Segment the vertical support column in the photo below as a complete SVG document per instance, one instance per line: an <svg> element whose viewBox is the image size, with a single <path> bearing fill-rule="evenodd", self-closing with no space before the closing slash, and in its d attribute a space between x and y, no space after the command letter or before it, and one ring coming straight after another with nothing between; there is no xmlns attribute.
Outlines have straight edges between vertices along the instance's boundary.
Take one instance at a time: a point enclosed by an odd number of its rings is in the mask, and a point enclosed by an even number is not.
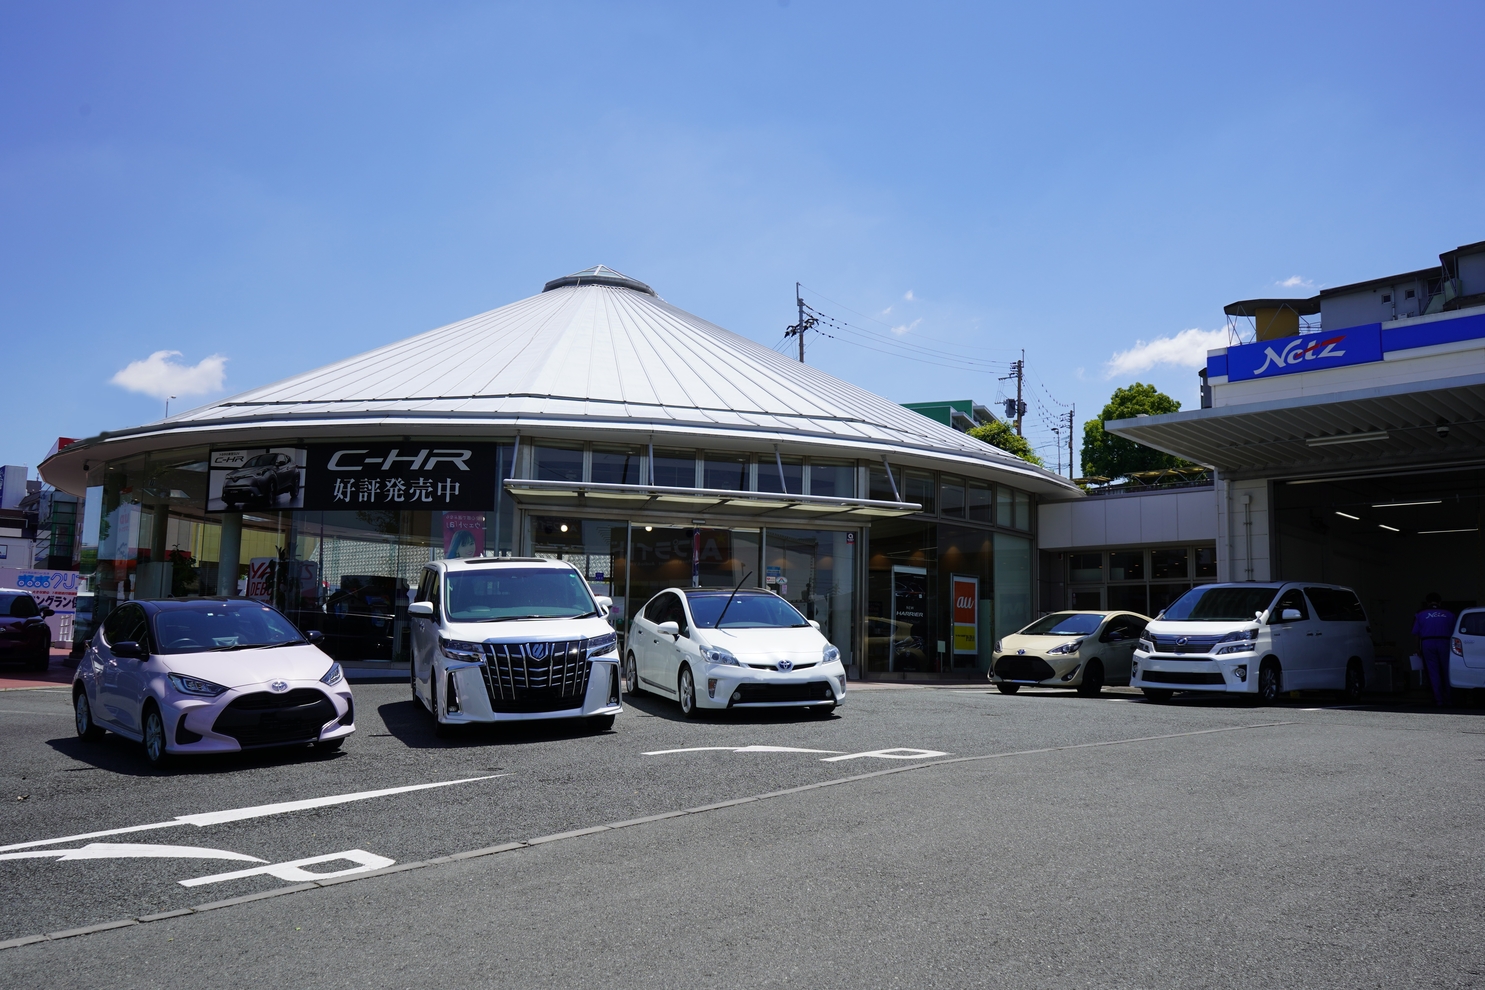
<svg viewBox="0 0 1485 990"><path fill-rule="evenodd" d="M243 518L241 512L224 512L221 516L220 541L217 591L218 595L236 595L241 552L242 524Z"/></svg>

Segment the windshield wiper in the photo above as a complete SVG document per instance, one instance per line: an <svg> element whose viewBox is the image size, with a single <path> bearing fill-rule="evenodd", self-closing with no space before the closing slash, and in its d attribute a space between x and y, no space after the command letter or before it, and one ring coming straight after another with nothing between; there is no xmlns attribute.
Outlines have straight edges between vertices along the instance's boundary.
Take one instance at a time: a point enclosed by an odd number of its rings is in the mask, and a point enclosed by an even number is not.
<svg viewBox="0 0 1485 990"><path fill-rule="evenodd" d="M731 594L723 609L714 623L713 628L720 629L724 618L742 584L752 575L749 570L738 583Z"/></svg>
<svg viewBox="0 0 1485 990"><path fill-rule="evenodd" d="M483 622L497 622L538 619L563 618L559 616L531 615L515 615L513 616L503 616L477 620Z"/></svg>
<svg viewBox="0 0 1485 990"><path fill-rule="evenodd" d="M209 652L226 652L247 649L265 649L308 644L307 639L297 641L287 641L275 643L243 643L215 648Z"/></svg>

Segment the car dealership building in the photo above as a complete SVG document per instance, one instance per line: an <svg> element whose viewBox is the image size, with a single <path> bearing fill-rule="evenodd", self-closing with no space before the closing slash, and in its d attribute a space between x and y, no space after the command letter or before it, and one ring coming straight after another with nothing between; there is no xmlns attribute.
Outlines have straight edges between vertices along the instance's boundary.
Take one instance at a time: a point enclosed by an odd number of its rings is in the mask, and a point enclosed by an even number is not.
<svg viewBox="0 0 1485 990"><path fill-rule="evenodd" d="M1080 497L1070 481L673 307L642 283L601 267L551 281L537 296L154 423L78 441L52 454L39 470L58 489L87 496L81 535L85 593L79 597L79 637L126 599L240 592L278 604L306 629L322 629L336 658L353 665L404 663L408 650L406 609L424 563L440 557L506 553L561 558L580 568L597 593L613 597L619 631L637 608L663 587L750 585L774 589L819 623L857 677L963 677L988 668L994 638L1034 617L1036 504L1049 496Z"/></svg>

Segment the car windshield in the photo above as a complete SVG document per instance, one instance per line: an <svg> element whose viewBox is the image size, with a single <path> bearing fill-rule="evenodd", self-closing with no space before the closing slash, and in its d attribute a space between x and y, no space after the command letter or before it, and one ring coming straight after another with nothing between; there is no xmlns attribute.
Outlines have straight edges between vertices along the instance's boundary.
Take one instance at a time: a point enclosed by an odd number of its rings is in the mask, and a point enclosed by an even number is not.
<svg viewBox="0 0 1485 990"><path fill-rule="evenodd" d="M773 594L754 592L739 592L728 607L729 591L708 591L687 594L694 622L699 628L716 628L719 616L724 628L798 628L809 624L803 615L785 600Z"/></svg>
<svg viewBox="0 0 1485 990"><path fill-rule="evenodd" d="M1255 614L1267 609L1279 589L1272 586L1246 586L1242 587L1199 587L1188 592L1164 610L1162 619L1176 621L1238 621L1255 619Z"/></svg>
<svg viewBox="0 0 1485 990"><path fill-rule="evenodd" d="M1075 613L1054 613L1040 619L1021 630L1021 635L1032 636L1062 636L1085 635L1095 632L1105 617L1105 614Z"/></svg>
<svg viewBox="0 0 1485 990"><path fill-rule="evenodd" d="M40 615L39 609L33 597L27 593L0 592L0 617L23 618L33 618Z"/></svg>
<svg viewBox="0 0 1485 990"><path fill-rule="evenodd" d="M238 650L284 646L307 642L298 629L283 615L273 608L258 602L224 602L174 603L161 608L154 617L155 637L159 653L172 654Z"/></svg>
<svg viewBox="0 0 1485 990"><path fill-rule="evenodd" d="M598 614L595 603L582 577L571 568L497 567L451 571L447 574L445 607L448 618L453 621L497 621L544 618L577 618Z"/></svg>
<svg viewBox="0 0 1485 990"><path fill-rule="evenodd" d="M267 467L274 466L276 462L276 457L272 454L260 454L251 458L244 463L243 467L249 468L254 467Z"/></svg>

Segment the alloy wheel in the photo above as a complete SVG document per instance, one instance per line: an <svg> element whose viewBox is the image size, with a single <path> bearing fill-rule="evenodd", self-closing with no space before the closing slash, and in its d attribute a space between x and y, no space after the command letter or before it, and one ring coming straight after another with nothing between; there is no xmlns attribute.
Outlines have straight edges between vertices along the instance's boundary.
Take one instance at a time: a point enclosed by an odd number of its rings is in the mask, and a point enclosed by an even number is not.
<svg viewBox="0 0 1485 990"><path fill-rule="evenodd" d="M624 664L623 673L630 694L639 694L640 690L637 672L637 661L632 651L627 654Z"/></svg>
<svg viewBox="0 0 1485 990"><path fill-rule="evenodd" d="M1259 700L1264 704L1272 704L1277 701L1282 691L1282 682L1280 668L1275 663L1265 663L1260 670L1259 679Z"/></svg>
<svg viewBox="0 0 1485 990"><path fill-rule="evenodd" d="M696 712L695 689L693 676L689 667L683 667L680 674L679 683L679 700L683 714L688 717L693 717Z"/></svg>
<svg viewBox="0 0 1485 990"><path fill-rule="evenodd" d="M165 730L162 717L157 709L151 708L146 714L144 724L144 743L147 759L154 764L160 764L164 760L167 753L165 734Z"/></svg>

